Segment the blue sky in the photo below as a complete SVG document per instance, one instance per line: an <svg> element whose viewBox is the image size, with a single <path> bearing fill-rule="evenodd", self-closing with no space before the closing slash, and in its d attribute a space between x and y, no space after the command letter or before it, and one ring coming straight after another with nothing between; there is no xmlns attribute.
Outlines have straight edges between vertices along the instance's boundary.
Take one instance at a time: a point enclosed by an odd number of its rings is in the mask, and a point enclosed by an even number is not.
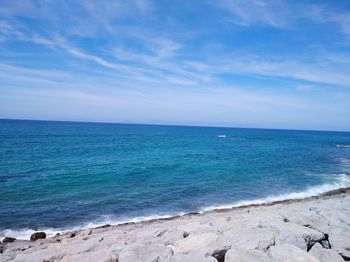
<svg viewBox="0 0 350 262"><path fill-rule="evenodd" d="M350 130L350 1L314 1L214 0L174 1L154 0L107 1L82 0L60 1L0 0L0 118L36 119L86 121L224 126L334 130Z"/></svg>

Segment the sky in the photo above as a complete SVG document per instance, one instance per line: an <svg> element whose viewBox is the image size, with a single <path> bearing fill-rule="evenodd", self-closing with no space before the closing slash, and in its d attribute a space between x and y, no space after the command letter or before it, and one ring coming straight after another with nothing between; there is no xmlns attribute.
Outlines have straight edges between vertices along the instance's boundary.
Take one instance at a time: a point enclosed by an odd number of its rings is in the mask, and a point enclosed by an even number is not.
<svg viewBox="0 0 350 262"><path fill-rule="evenodd" d="M0 118L162 124L219 126L350 131L350 1L320 1L214 0L173 1L157 0L66 0L0 0Z"/></svg>

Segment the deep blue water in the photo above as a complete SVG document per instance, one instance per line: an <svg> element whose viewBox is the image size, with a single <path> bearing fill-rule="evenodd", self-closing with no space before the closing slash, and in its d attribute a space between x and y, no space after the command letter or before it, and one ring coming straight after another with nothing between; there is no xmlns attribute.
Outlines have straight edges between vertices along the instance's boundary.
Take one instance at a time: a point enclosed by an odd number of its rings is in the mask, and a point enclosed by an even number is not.
<svg viewBox="0 0 350 262"><path fill-rule="evenodd" d="M291 197L302 197L350 185L350 148L336 146L339 145L350 145L350 132L326 132L225 128L141 125L0 120L0 235L20 233L24 229L49 229L56 230L101 223L124 221L140 218L167 215L184 212L199 211L213 207L236 204L245 201L281 199Z"/></svg>

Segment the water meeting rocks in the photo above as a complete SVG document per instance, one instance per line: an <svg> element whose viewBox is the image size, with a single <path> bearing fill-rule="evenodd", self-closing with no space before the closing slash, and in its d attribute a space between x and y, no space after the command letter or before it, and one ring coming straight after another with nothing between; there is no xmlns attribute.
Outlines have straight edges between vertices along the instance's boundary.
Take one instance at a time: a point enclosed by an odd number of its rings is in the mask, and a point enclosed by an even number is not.
<svg viewBox="0 0 350 262"><path fill-rule="evenodd" d="M31 241L35 241L39 239L45 239L46 237L46 233L44 232L36 232L32 234L30 238Z"/></svg>
<svg viewBox="0 0 350 262"><path fill-rule="evenodd" d="M162 219L145 222L112 225L107 227L75 231L75 237L71 237L72 231L44 239L44 232L37 232L31 236L31 240L41 239L38 241L19 240L2 244L0 255L0 261L58 261L62 262L73 261L134 262L181 262L194 261L198 262L269 261L339 262L349 260L350 244L350 188L348 191L308 199L279 202L267 205L259 205L207 212L202 214L192 214L166 219Z"/></svg>

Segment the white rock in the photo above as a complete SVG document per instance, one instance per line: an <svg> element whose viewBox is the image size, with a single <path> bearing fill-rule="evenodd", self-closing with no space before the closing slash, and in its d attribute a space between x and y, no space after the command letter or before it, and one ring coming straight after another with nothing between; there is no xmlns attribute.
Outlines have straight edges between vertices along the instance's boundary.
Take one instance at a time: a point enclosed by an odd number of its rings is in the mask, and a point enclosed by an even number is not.
<svg viewBox="0 0 350 262"><path fill-rule="evenodd" d="M175 253L186 253L197 250L207 248L213 245L214 245L218 238L219 237L215 234L211 233L204 233L200 234L192 234L187 237L180 240L176 241L174 245L175 247Z"/></svg>
<svg viewBox="0 0 350 262"><path fill-rule="evenodd" d="M329 234L329 240L332 246L332 249L343 256L350 257L350 227L343 224L339 226L340 222L335 226L332 226L332 227ZM347 221L350 222L350 220Z"/></svg>
<svg viewBox="0 0 350 262"><path fill-rule="evenodd" d="M322 262L343 262L344 260L340 255L333 250L323 248L321 244L317 243L316 242L309 252L309 253L317 258Z"/></svg>
<svg viewBox="0 0 350 262"><path fill-rule="evenodd" d="M241 248L232 248L226 252L225 258L225 262L249 262L254 261L267 262L271 261L271 257L270 259L264 252L258 250Z"/></svg>
<svg viewBox="0 0 350 262"><path fill-rule="evenodd" d="M141 261L146 262L163 261L167 261L173 256L173 252L171 248L169 247L164 246L160 245L149 245L135 244L131 244L133 245L129 245L125 246L119 254L119 262L132 262Z"/></svg>
<svg viewBox="0 0 350 262"><path fill-rule="evenodd" d="M319 262L319 260L315 257L309 254L301 249L291 245L287 244L282 244L284 245L272 246L268 251L268 255L274 259L278 261L289 262Z"/></svg>

